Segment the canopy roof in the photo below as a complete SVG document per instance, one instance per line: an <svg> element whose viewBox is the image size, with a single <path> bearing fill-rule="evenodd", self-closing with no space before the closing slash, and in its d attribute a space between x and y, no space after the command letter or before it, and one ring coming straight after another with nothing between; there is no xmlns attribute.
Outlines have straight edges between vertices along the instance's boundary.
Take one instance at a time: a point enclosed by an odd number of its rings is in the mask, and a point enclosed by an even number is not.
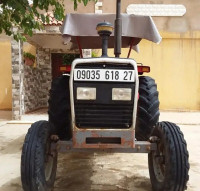
<svg viewBox="0 0 200 191"><path fill-rule="evenodd" d="M98 34L96 30L97 24L104 21L109 22L114 26L114 23L116 15L114 14L67 14L63 26L62 32L65 44L72 43L72 47L77 48L77 36L82 48L85 49L97 49L101 48L101 39ZM134 49L137 50L137 44L142 40L140 39L145 39L157 43L159 43L162 39L151 17L149 16L141 16L122 14L122 48L129 47L131 43L133 43ZM113 49L114 45L114 31L109 40L108 47Z"/></svg>

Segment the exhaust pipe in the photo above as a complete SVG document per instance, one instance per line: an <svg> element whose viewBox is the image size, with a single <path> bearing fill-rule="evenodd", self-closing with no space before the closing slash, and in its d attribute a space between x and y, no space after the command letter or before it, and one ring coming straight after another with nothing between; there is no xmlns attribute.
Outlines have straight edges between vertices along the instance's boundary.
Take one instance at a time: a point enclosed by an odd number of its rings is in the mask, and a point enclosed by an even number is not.
<svg viewBox="0 0 200 191"><path fill-rule="evenodd" d="M96 28L98 33L102 38L102 56L100 57L108 57L107 53L108 47L108 41L111 34L112 34L113 28L112 24L108 22L102 22L104 23L99 23Z"/></svg>
<svg viewBox="0 0 200 191"><path fill-rule="evenodd" d="M115 57L118 57L119 58L121 53L121 49L122 37L122 27L121 12L121 0L117 0L116 5L116 13L115 28L115 40L114 51Z"/></svg>

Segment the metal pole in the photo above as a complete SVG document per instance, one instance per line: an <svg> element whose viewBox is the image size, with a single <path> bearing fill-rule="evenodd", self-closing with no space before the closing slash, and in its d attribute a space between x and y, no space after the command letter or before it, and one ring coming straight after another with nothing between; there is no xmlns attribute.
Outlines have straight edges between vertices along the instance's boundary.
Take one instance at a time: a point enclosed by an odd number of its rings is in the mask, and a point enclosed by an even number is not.
<svg viewBox="0 0 200 191"><path fill-rule="evenodd" d="M122 41L121 43L122 39L121 37L122 35L122 27L121 12L121 0L117 0L116 7L116 13L115 28L115 42L114 51L115 57L120 57L121 51L121 45Z"/></svg>
<svg viewBox="0 0 200 191"><path fill-rule="evenodd" d="M109 36L105 35L103 35L102 38L102 56L100 57L108 57L107 52L108 46L108 42Z"/></svg>

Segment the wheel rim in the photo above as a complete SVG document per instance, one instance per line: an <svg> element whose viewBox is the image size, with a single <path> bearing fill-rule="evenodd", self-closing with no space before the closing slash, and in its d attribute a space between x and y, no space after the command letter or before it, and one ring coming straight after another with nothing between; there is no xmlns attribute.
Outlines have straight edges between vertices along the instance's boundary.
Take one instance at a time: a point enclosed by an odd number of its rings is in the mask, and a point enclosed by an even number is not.
<svg viewBox="0 0 200 191"><path fill-rule="evenodd" d="M153 163L153 167L156 179L160 182L163 182L165 177L165 161L164 148L163 144L158 144L157 147L157 151L156 151L152 153Z"/></svg>
<svg viewBox="0 0 200 191"><path fill-rule="evenodd" d="M45 178L47 182L51 177L52 172L53 168L54 158L52 154L50 152L50 144L48 141L46 149L45 162Z"/></svg>

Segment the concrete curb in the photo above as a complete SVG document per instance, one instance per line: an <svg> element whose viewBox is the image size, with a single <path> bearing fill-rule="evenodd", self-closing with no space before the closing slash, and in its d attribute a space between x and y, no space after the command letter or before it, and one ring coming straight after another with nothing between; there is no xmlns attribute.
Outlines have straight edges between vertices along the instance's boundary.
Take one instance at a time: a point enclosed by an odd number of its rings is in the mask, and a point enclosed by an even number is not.
<svg viewBox="0 0 200 191"><path fill-rule="evenodd" d="M7 123L7 121L4 121L0 122L0 127L6 125Z"/></svg>
<svg viewBox="0 0 200 191"><path fill-rule="evenodd" d="M7 124L32 124L36 121L8 121Z"/></svg>
<svg viewBox="0 0 200 191"><path fill-rule="evenodd" d="M8 124L30 124L30 125L34 123L36 121L9 121L7 122L6 122L2 124L0 122L0 126L2 126ZM200 123L187 123L173 122L174 123L178 125L200 125Z"/></svg>

